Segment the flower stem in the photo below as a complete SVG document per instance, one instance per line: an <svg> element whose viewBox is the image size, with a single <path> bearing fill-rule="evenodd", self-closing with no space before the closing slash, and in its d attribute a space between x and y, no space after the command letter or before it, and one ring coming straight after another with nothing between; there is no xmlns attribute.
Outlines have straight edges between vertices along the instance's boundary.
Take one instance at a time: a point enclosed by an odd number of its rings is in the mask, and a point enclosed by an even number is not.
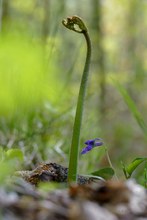
<svg viewBox="0 0 147 220"><path fill-rule="evenodd" d="M106 154L110 167L114 170L115 170L112 164L109 154L107 147L105 147L105 150ZM116 174L114 175L116 180L118 181L118 178L115 171L114 173Z"/></svg>
<svg viewBox="0 0 147 220"><path fill-rule="evenodd" d="M78 167L79 151L80 129L81 131L82 117L83 113L85 96L86 92L87 83L89 71L91 56L91 42L88 31L82 19L77 16L74 16L70 18L67 18L67 20L63 20L63 25L69 29L70 29L78 33L82 33L84 36L86 41L87 47L87 53L84 68L82 76L80 88L78 98L76 111L74 124L73 128L73 132L71 145L69 163L68 177L68 181L69 183L73 182L77 182L77 171ZM77 30L77 26L78 24L78 28Z"/></svg>

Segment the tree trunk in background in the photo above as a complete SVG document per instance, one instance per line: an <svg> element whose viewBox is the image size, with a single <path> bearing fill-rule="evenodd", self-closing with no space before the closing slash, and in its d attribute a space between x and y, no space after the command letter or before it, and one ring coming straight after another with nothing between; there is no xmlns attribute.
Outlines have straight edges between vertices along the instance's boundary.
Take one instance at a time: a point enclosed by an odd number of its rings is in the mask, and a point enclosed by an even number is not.
<svg viewBox="0 0 147 220"><path fill-rule="evenodd" d="M0 0L0 30L3 31L5 30L7 25L8 25L9 19L9 0Z"/></svg>
<svg viewBox="0 0 147 220"><path fill-rule="evenodd" d="M92 16L92 20L91 24L93 29L92 38L93 38L92 41L94 46L93 47L93 60L95 67L96 67L100 82L100 100L99 107L101 115L102 120L103 120L106 108L105 107L106 86L105 66L103 45L102 41L103 41L102 21L102 10L101 1L99 0L92 0L91 6L92 8L92 13L91 18Z"/></svg>
<svg viewBox="0 0 147 220"><path fill-rule="evenodd" d="M125 35L126 41L126 52L125 57L127 65L127 68L129 72L134 74L134 82L138 83L138 82L142 81L142 77L144 74L143 66L142 61L143 59L141 58L142 54L142 51L140 51L140 46L142 38L142 33L140 33L141 29L142 19L143 19L142 13L143 13L142 7L140 1L136 0L132 0L128 1L128 8L126 22L126 37Z"/></svg>
<svg viewBox="0 0 147 220"><path fill-rule="evenodd" d="M66 17L66 0L61 0L63 1L59 1L57 4L56 2L54 8L56 8L53 19L55 21L54 24L55 24L54 27L53 31L52 36L55 36L59 28L60 27L62 26L61 21L62 23L62 19Z"/></svg>
<svg viewBox="0 0 147 220"><path fill-rule="evenodd" d="M2 29L2 8L3 0L0 0L0 33Z"/></svg>
<svg viewBox="0 0 147 220"><path fill-rule="evenodd" d="M42 38L43 42L46 42L46 40L49 34L53 37L56 35L59 25L61 25L62 17L65 11L65 2L67 1L63 0L58 2L56 2L49 0L45 0L43 1L44 17L42 27ZM54 8L54 11L51 11L52 8ZM50 19L52 21L52 25L50 21ZM60 22L57 20L60 19Z"/></svg>
<svg viewBox="0 0 147 220"><path fill-rule="evenodd" d="M44 13L44 17L42 25L42 40L43 44L46 44L47 38L49 34L50 22L49 24L50 18L50 0L44 0L42 1Z"/></svg>

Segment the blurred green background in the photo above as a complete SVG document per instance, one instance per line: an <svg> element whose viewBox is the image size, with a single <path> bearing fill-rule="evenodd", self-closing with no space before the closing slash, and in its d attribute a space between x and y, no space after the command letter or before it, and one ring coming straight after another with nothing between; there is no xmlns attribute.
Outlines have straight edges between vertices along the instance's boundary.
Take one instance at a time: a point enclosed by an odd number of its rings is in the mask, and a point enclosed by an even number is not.
<svg viewBox="0 0 147 220"><path fill-rule="evenodd" d="M118 176L123 177L123 173L121 169L121 161L127 164L136 157L146 157L146 136L142 131L131 111L128 107L114 82L119 82L124 88L135 103L145 122L147 122L146 109L147 111L147 101L146 97L147 87L146 77L147 65L146 56L147 58L147 1L143 0L74 0L63 0L59 1L55 0L27 0L23 1L15 0L0 0L0 146L4 149L19 148L23 151L25 158L24 165L24 169L34 168L40 161L56 162L68 167L68 154L69 152L77 98L86 52L85 43L82 36L69 31L62 26L61 21L68 16L77 15L83 18L88 27L92 42L93 52L83 120L80 145L82 150L85 140L97 137L101 137L104 141L108 149L111 160ZM103 148L95 148L90 153L80 157L79 172L86 174L98 169L109 165Z"/></svg>

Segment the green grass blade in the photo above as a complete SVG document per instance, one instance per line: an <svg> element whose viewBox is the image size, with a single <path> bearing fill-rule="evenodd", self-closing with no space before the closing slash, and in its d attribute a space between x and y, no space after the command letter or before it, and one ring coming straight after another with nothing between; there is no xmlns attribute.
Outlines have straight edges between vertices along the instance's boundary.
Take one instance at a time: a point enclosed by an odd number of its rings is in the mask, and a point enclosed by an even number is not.
<svg viewBox="0 0 147 220"><path fill-rule="evenodd" d="M131 112L138 124L141 129L146 137L147 137L147 126L141 114L138 110L136 105L133 100L130 96L127 91L122 85L115 81L114 82L114 83L116 87L122 96L127 105Z"/></svg>

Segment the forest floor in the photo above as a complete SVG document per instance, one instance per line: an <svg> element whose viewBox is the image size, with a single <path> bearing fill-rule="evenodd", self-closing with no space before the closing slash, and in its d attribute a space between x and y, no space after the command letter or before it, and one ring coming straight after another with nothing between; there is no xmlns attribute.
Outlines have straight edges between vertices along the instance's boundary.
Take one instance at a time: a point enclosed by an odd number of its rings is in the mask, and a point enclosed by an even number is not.
<svg viewBox="0 0 147 220"><path fill-rule="evenodd" d="M67 177L68 169L58 164L52 163L43 163L31 171L20 171L8 181L8 185L0 188L0 199L1 219L8 220L49 220L92 220L143 220L147 219L147 196L146 189L131 179L125 182L117 181L104 181L86 177L78 176L78 184L67 185ZM43 182L44 184L48 183L48 189L44 190L39 186ZM51 189L51 186L57 186Z"/></svg>

